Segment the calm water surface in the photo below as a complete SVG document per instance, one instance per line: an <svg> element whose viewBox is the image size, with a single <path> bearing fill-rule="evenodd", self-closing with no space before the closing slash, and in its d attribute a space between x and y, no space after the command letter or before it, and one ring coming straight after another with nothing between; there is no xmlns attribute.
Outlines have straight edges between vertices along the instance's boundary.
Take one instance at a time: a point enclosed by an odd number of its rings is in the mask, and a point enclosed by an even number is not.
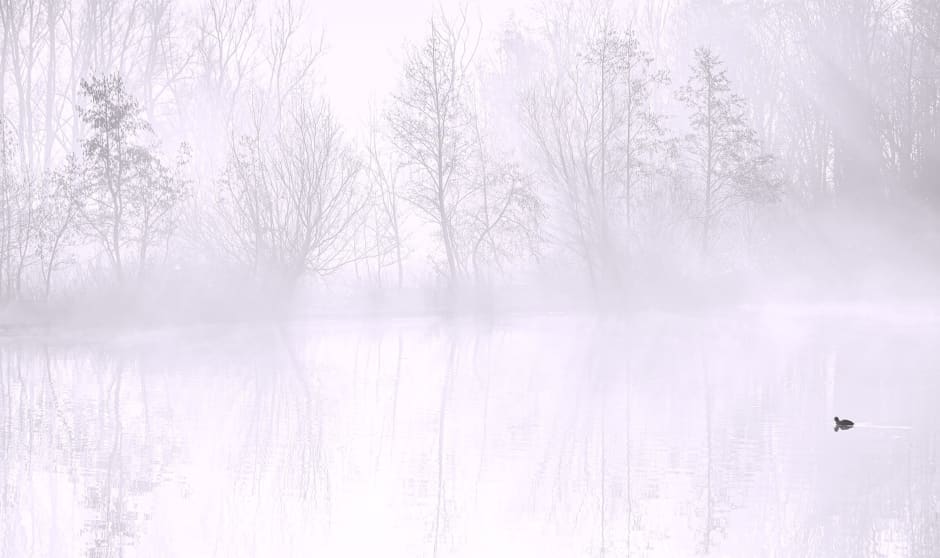
<svg viewBox="0 0 940 558"><path fill-rule="evenodd" d="M940 420L940 328L935 322L902 319L800 318L737 314L718 317L649 316L640 318L526 317L487 322L423 320L360 323L348 321L205 328L6 339L0 349L0 557L61 556L403 556L935 556L940 544ZM853 431L833 432L833 415L847 416L859 424Z"/></svg>

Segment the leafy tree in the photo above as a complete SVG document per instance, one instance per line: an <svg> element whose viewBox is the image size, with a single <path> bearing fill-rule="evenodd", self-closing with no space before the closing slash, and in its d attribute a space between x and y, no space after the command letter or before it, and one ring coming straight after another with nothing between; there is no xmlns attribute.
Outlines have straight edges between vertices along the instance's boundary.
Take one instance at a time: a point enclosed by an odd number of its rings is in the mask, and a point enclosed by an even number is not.
<svg viewBox="0 0 940 558"><path fill-rule="evenodd" d="M761 152L756 132L748 123L745 100L733 92L720 59L706 47L695 49L695 61L688 82L678 91L678 97L690 110L689 121L691 132L686 135L684 145L693 175L703 187L701 249L704 257L708 253L714 230L728 212L743 203L773 201L779 193L780 183L772 174L773 156Z"/></svg>
<svg viewBox="0 0 940 558"><path fill-rule="evenodd" d="M116 75L95 78L81 82L82 92L89 104L78 111L89 132L82 142L82 184L77 193L83 230L97 242L107 255L118 281L124 281L129 250L136 252L139 275L145 268L149 249L167 240L172 232L173 211L186 193L185 182L182 178L182 164L172 173L156 152L156 142L149 123L141 117L139 104L125 89L122 77Z"/></svg>
<svg viewBox="0 0 940 558"><path fill-rule="evenodd" d="M653 109L652 98L656 87L667 84L669 80L665 71L655 69L653 58L641 48L634 32L630 29L618 31L609 27L590 45L587 57L588 62L598 67L603 77L601 95L602 114L607 114L610 110L609 106L617 111L615 119L616 133L609 136L615 156L619 163L618 180L622 183L627 232L632 229L632 209L635 194L634 190L640 174L648 172L654 164L651 160L654 152L663 148L665 144L665 133L662 116Z"/></svg>

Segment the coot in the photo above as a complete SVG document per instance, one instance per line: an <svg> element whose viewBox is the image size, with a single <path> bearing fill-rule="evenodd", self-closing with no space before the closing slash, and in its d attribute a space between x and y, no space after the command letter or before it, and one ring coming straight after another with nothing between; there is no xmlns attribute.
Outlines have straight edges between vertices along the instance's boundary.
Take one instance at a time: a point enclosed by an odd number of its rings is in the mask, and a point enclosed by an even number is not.
<svg viewBox="0 0 940 558"><path fill-rule="evenodd" d="M835 425L835 430L837 431L841 429L848 429L854 427L854 422L850 420L846 419L841 419L837 416L834 417Z"/></svg>

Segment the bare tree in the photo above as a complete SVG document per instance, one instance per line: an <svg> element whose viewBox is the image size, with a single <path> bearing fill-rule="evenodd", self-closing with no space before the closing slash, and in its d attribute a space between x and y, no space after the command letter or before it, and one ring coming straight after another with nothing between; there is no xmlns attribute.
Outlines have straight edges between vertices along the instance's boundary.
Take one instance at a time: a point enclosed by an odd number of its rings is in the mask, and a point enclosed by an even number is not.
<svg viewBox="0 0 940 558"><path fill-rule="evenodd" d="M323 32L318 38L308 37L303 26L305 13L290 0L286 1L277 6L268 27L267 39L264 50L265 65L269 71L267 78L267 90L277 101L277 107L285 106L289 98L309 87L314 76L314 68L323 51Z"/></svg>
<svg viewBox="0 0 940 558"><path fill-rule="evenodd" d="M370 124L368 150L369 161L366 168L372 188L374 199L372 204L376 214L374 227L376 251L379 271L383 266L383 255L387 252L393 253L397 276L397 287L401 289L403 282L403 237L404 213L399 205L402 198L400 179L401 164L392 153L385 153L380 144L377 122L372 117Z"/></svg>
<svg viewBox="0 0 940 558"><path fill-rule="evenodd" d="M536 195L532 177L505 153L500 153L488 144L479 115L475 114L473 120L475 145L472 166L476 192L471 200L472 208L458 224L460 233L458 237L469 245L460 251L466 254L478 281L490 271L503 271L506 265L517 261L528 255L537 255L539 248L541 219L543 212L541 200Z"/></svg>
<svg viewBox="0 0 940 558"><path fill-rule="evenodd" d="M129 201L128 210L130 220L130 231L137 245L138 277L144 276L148 263L149 251L172 236L178 225L177 206L188 194L188 182L184 177L190 158L190 152L187 144L181 144L174 169L167 165L151 150L144 150L139 155L136 172L140 182L139 187Z"/></svg>
<svg viewBox="0 0 940 558"><path fill-rule="evenodd" d="M44 295L47 299L51 291L53 274L63 262L66 251L71 247L76 235L76 223L78 216L78 192L81 187L81 169L75 156L69 158L62 168L55 171L45 182L45 188L38 208L36 254L39 263Z"/></svg>
<svg viewBox="0 0 940 558"><path fill-rule="evenodd" d="M546 40L552 47L551 63L540 80L527 93L523 108L526 127L536 147L544 176L553 187L556 220L555 235L560 244L585 263L593 286L618 286L632 226L635 182L641 169L651 167L652 151L657 149L663 135L659 117L651 108L651 96L655 87L666 82L665 74L653 70L651 58L640 47L632 32L618 30L612 15L607 10L576 12L579 26L572 29L572 14L569 10L546 21Z"/></svg>
<svg viewBox="0 0 940 558"><path fill-rule="evenodd" d="M207 167L203 169L205 176L215 176L224 164L227 142L218 142L218 137L243 132L247 127L240 117L251 110L249 104L253 95L260 94L270 101L266 105L269 119L280 120L282 107L286 107L291 99L314 89L315 67L323 51L323 35L310 33L303 3L292 0L280 0L268 3L271 10L262 9L255 0L210 0L202 6L194 31L194 60L187 74L191 79L174 84L174 95L182 126L187 128L199 161Z"/></svg>
<svg viewBox="0 0 940 558"><path fill-rule="evenodd" d="M15 143L10 127L0 112L0 292L12 297L18 296L22 288L23 273L29 263L29 258L32 254L34 226L36 211L33 180L27 171L19 167Z"/></svg>
<svg viewBox="0 0 940 558"><path fill-rule="evenodd" d="M467 15L464 11L452 22L443 17L430 20L430 32L422 46L413 48L407 53L402 90L395 98L395 105L387 116L394 142L404 160L414 170L412 188L405 194L408 201L431 223L438 229L446 261L445 276L452 285L462 274L456 227L456 221L468 197L473 194L473 187L466 179L466 171L473 144L471 129L471 109L468 105L467 92L470 66L480 37L471 35Z"/></svg>
<svg viewBox="0 0 940 558"><path fill-rule="evenodd" d="M226 120L230 119L235 108L236 100L249 80L256 62L257 8L254 0L243 2L231 0L210 0L204 8L198 27L196 50L201 74L199 78L203 85L204 90L210 93L218 104L217 108L226 112Z"/></svg>
<svg viewBox="0 0 940 558"><path fill-rule="evenodd" d="M242 136L233 142L227 167L218 183L221 224L216 232L222 249L232 258L260 277L269 273L292 289L304 274L328 275L361 257L352 250L352 243L360 223L367 197L356 183L361 164L343 138L342 133L325 102L312 102L299 97L284 114L286 118L277 132L267 133L256 117L255 134Z"/></svg>
<svg viewBox="0 0 940 558"><path fill-rule="evenodd" d="M43 17L40 3L35 0L27 0L22 2L14 2L6 1L0 4L0 18L4 27L3 62L3 70L10 69L16 94L18 141L18 152L21 168L26 169L34 167L36 145L33 140L38 136L36 113L31 105L33 98L34 77L42 45L42 35L47 28L41 24ZM7 66L7 56L10 62Z"/></svg>
<svg viewBox="0 0 940 558"><path fill-rule="evenodd" d="M194 63L197 51L190 48L186 42L192 29L187 27L177 30L177 22L182 18L180 12L175 9L175 0L147 0L142 8L142 32L143 40L138 47L141 51L140 80L142 105L148 121L155 123L159 116L156 108L162 104L169 104L175 87L184 80Z"/></svg>

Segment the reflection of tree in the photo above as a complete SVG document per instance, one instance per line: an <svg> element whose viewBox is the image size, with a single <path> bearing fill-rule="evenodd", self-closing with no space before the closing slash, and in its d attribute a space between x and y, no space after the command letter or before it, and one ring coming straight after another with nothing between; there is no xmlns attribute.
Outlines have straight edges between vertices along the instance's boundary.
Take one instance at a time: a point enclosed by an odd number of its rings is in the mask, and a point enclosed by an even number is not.
<svg viewBox="0 0 940 558"><path fill-rule="evenodd" d="M444 372L444 377L441 390L440 406L438 414L437 466L437 492L435 517L433 527L433 551L432 556L437 557L442 525L446 511L445 487L444 478L444 462L445 424L446 406L451 381L456 369L457 345L456 339L451 336L450 343L448 364Z"/></svg>
<svg viewBox="0 0 940 558"><path fill-rule="evenodd" d="M599 465L600 473L600 484L599 488L600 496L600 555L604 557L606 549L606 517L607 513L606 506L606 451L606 398L604 394L601 394L600 433L600 461Z"/></svg>
<svg viewBox="0 0 940 558"><path fill-rule="evenodd" d="M703 388L705 415L704 423L705 427L705 514L703 548L704 554L709 554L711 547L711 536L714 528L712 498L712 445L711 422L712 414L711 391L709 377L709 370L704 347L702 347L701 363L703 378Z"/></svg>
<svg viewBox="0 0 940 558"><path fill-rule="evenodd" d="M58 418L65 427L70 446L78 453L79 473L75 480L82 485L82 503L89 513L89 518L84 522L83 533L87 536L85 554L91 558L123 556L127 547L134 545L139 537L142 522L150 516L144 505L156 487L164 464L156 455L167 443L164 430L152 431L149 404L144 403L139 416L134 409L137 403L148 401L148 385L144 379L145 369L139 354L130 362L124 357L113 357L109 354L91 354L87 360L64 353L53 358L61 363L64 373L75 374L62 391L81 394L93 369L97 379L98 392L87 404L94 408L72 410L71 427L63 415ZM50 364L46 364L50 391L53 387ZM92 417L97 413L97 428L93 429ZM135 382L134 373L140 376Z"/></svg>
<svg viewBox="0 0 940 558"><path fill-rule="evenodd" d="M136 537L134 522L137 518L126 490L123 457L123 427L121 417L121 387L124 370L123 363L117 362L104 401L112 403L112 422L111 443L103 478L97 478L86 489L84 504L96 516L86 522L85 528L91 535L91 542L86 554L92 558L116 556L123 556L123 545ZM103 442L108 436L107 427L102 420L99 424L99 439Z"/></svg>
<svg viewBox="0 0 940 558"><path fill-rule="evenodd" d="M631 462L631 442L632 418L631 414L632 376L633 370L630 364L630 356L628 353L627 358L626 371L625 410L626 420L624 428L626 432L625 449L626 454L624 467L625 473L625 478L624 482L625 486L626 528L626 554L629 558L631 554L631 536L634 528L633 505Z"/></svg>
<svg viewBox="0 0 940 558"><path fill-rule="evenodd" d="M403 340L402 331L397 331L397 350L395 354L394 375L391 387L389 417L382 420L375 464L375 473L379 475L382 464L383 451L394 458L395 454L395 440L398 417L398 402L400 389L403 355ZM381 353L382 341L379 340L379 355L376 373L376 399L379 400L380 380L383 376L384 368Z"/></svg>
<svg viewBox="0 0 940 558"><path fill-rule="evenodd" d="M322 403L316 378L312 380L306 360L292 339L290 329L280 323L272 334L281 348L275 352L256 346L251 346L252 353L238 352L236 358L239 366L248 368L253 374L248 389L250 396L245 444L239 456L238 466L250 468L246 472L253 487L253 495L260 496L267 492L266 482L274 483L276 492L282 494L298 494L302 501L317 505L329 505L330 496L328 471L325 465L322 445L323 431ZM285 366L270 366L269 362L284 362L286 356Z"/></svg>
<svg viewBox="0 0 940 558"><path fill-rule="evenodd" d="M704 444L701 468L702 472L702 537L698 549L705 555L712 553L721 536L726 534L730 513L740 506L740 501L748 488L747 477L755 472L761 446L747 439L748 433L737 430L755 422L755 417L749 414L736 418L725 418L715 411L723 409L719 397L733 398L733 379L723 375L723 368L715 365L712 356L726 354L710 347L720 341L713 338L701 339L699 352L702 385ZM736 358L742 358L741 346L722 347ZM721 436L715 436L716 427L723 432ZM751 399L753 394L747 392L744 397ZM720 392L715 390L715 386L721 386Z"/></svg>
<svg viewBox="0 0 940 558"><path fill-rule="evenodd" d="M912 457L915 436L911 435L908 448L908 524L909 556L916 557L927 557L933 555L940 546L940 521L938 521L938 511L940 507L940 480L937 475L938 450L936 437L925 437L917 436L918 458ZM922 412L932 412L932 410L923 409Z"/></svg>
<svg viewBox="0 0 940 558"><path fill-rule="evenodd" d="M396 362L396 373L393 391L391 427L391 437L392 443L394 443L395 435L395 430L397 419L397 408L402 366L403 344L403 340L400 331L397 338L398 344L398 348Z"/></svg>
<svg viewBox="0 0 940 558"><path fill-rule="evenodd" d="M630 397L626 392L632 388L631 380L623 376L632 374L631 367L622 367L624 334L608 324L601 324L582 337L584 344L575 348L571 361L578 364L562 376L565 386L559 403L564 411L555 426L546 432L549 442L534 486L536 498L547 498L544 505L547 517L564 529L577 528L590 538L592 553L598 555L625 555L634 550L633 535L640 526L642 491L638 496L634 486L641 483L634 479L634 460L638 450L634 446L631 433L633 416Z"/></svg>
<svg viewBox="0 0 940 558"><path fill-rule="evenodd" d="M322 405L319 399L319 391L312 390L305 367L294 351L287 330L281 326L281 337L287 350L294 385L299 386L300 390L290 389L286 391L295 397L297 433L290 446L299 446L298 464L297 462L301 496L305 499L311 495L314 502L329 503L329 485L328 470L323 461L322 444L322 417L317 411Z"/></svg>
<svg viewBox="0 0 940 558"><path fill-rule="evenodd" d="M0 549L4 555L16 553L15 525L17 519L14 517L17 481L16 474L14 467L17 462L15 451L13 411L15 398L12 389L14 384L12 360L9 350L3 349L0 353L0 400L0 410L2 414L0 426L0 529L2 529L2 545Z"/></svg>
<svg viewBox="0 0 940 558"><path fill-rule="evenodd" d="M328 521L358 521L358 511L339 504L323 509L330 493L377 489L373 503L389 503L403 537L419 537L426 554L448 555L459 548L478 518L517 494L492 494L503 482L533 479L531 501L508 502L545 529L575 540L592 555L677 555L738 553L749 544L767 544L768 554L839 556L890 554L928 558L940 542L937 433L921 426L897 440L893 432L877 440L891 446L850 443L839 458L857 465L859 456L875 457L861 467L819 458L820 447L807 448L806 433L818 419L810 416L825 400L822 367L829 351L791 362L773 357L778 366L745 366L748 355L763 359L772 351L728 342L726 333L705 335L700 353L684 332L675 337L675 346L605 324L538 362L510 358L524 336L510 336L501 344L488 332L474 340L472 374L456 335L445 333L433 339L434 356L422 361L408 334L397 330L399 349L382 347L382 377L375 376L375 346L364 336L358 370L350 374L353 347L334 337L318 347L289 327L282 347L272 335L233 353L227 346L206 356L220 383L205 385L206 368L178 375L199 383L195 391L148 373L148 359L80 350L0 348L0 556L44 555L118 556L147 541L143 513L161 467L177 468L161 450L170 414L162 402L191 391L199 398L178 404L191 410L177 426L190 431L197 420L224 417L229 396L243 397L231 414L241 426L208 440L187 432L186 449L204 442L210 455L231 451L234 462L252 464L252 452L259 452L251 482L233 485L230 509L219 506L221 536L237 536L256 507L259 521L254 549L268 536L304 537ZM896 385L879 386L878 400L920 402L907 410L913 423L923 425L937 391L922 383L901 394ZM46 481L72 468L79 520L89 519L80 539L70 540L71 490ZM343 347L335 374L326 374L327 342ZM384 402L380 415L362 413L374 399ZM539 393L526 401L512 399L523 387ZM858 386L844 381L845 398L856 398ZM31 533L21 527L29 513L38 527ZM394 380L401 379L397 428ZM155 361L169 370L166 353L157 350ZM53 544L35 540L49 533L60 536ZM207 408L196 406L209 393L216 400ZM252 374L255 382L244 387L235 380ZM413 350L414 361L399 363L406 349ZM746 496L747 514L732 511ZM325 431L335 440L348 446L326 445ZM388 439L390 429L398 438L392 453ZM923 364L925 352L906 357ZM520 426L539 429L516 436Z"/></svg>
<svg viewBox="0 0 940 558"><path fill-rule="evenodd" d="M478 498L480 484L484 466L484 461L487 443L487 432L489 408L491 371L491 366L485 366L485 378L482 380L483 384L483 407L481 423L481 434L480 453L477 470L475 485L475 494ZM480 336L475 334L473 346L473 367L474 373L478 373L480 369L478 358L479 354L479 350Z"/></svg>

